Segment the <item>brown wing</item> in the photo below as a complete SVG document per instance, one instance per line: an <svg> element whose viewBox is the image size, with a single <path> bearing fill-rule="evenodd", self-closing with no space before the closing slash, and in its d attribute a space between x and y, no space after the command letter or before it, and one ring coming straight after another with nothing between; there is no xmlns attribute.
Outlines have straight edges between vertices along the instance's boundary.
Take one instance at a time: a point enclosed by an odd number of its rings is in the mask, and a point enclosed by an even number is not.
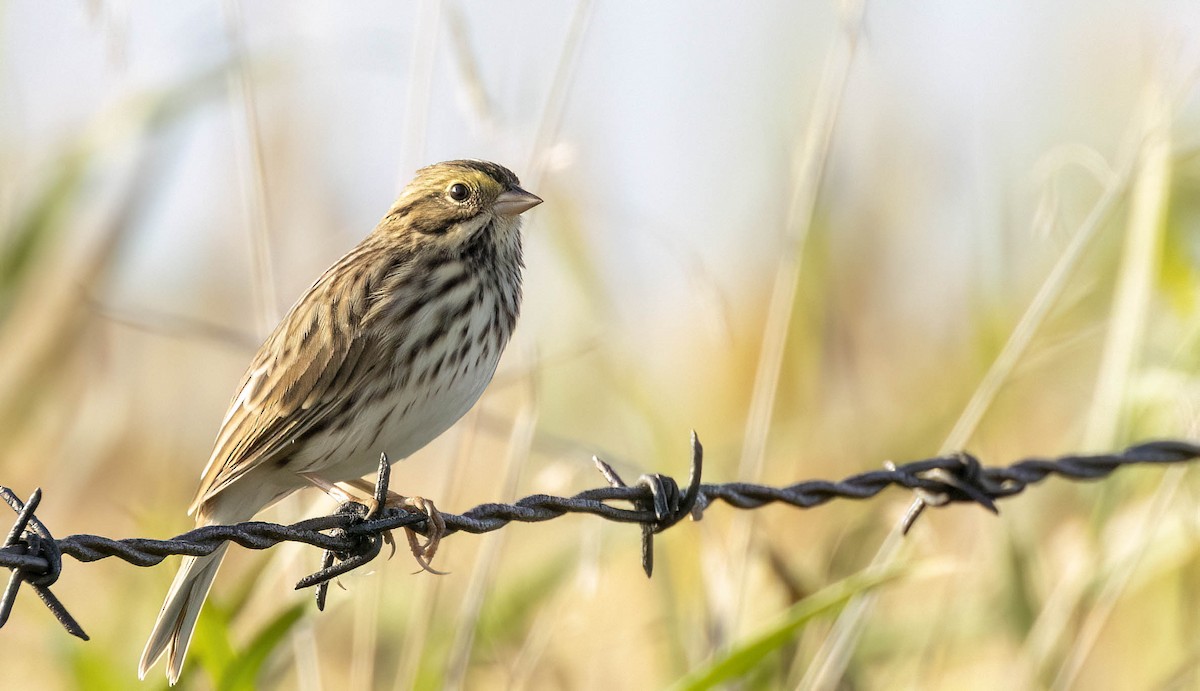
<svg viewBox="0 0 1200 691"><path fill-rule="evenodd" d="M293 443L335 410L371 343L361 332L361 322L370 305L373 282L365 271L373 263L352 259L364 249L361 245L325 273L301 298L259 350L244 377L226 415L189 513L253 468L282 458L294 448ZM355 271L345 266L352 261L364 270Z"/></svg>

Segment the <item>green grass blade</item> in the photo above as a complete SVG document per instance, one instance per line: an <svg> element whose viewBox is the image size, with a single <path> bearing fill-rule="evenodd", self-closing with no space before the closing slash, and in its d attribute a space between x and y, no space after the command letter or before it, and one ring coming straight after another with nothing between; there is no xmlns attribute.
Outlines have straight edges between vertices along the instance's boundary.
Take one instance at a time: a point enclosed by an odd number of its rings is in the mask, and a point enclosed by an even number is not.
<svg viewBox="0 0 1200 691"><path fill-rule="evenodd" d="M751 671L772 653L787 645L807 623L815 618L840 608L853 597L869 592L899 577L902 573L898 568L884 571L862 571L830 585L794 604L779 621L764 631L681 679L670 688L680 691L700 691L731 681Z"/></svg>
<svg viewBox="0 0 1200 691"><path fill-rule="evenodd" d="M251 691L258 687L257 680L260 671L270 654L286 639L288 634L301 619L308 605L307 601L294 605L284 610L264 626L245 648L222 673L217 688L221 691Z"/></svg>

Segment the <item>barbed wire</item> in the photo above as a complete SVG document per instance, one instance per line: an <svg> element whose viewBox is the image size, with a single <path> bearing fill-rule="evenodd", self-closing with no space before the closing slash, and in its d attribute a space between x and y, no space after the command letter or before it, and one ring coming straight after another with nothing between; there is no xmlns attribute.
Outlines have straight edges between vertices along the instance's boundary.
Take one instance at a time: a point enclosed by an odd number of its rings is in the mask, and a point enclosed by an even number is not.
<svg viewBox="0 0 1200 691"><path fill-rule="evenodd" d="M684 489L669 475L644 475L628 486L610 466L598 458L593 459L610 486L584 491L570 497L535 494L510 503L485 503L460 514L436 513L434 517L416 510L387 505L390 464L382 455L375 485L374 508L350 501L333 514L286 525L254 521L225 526L204 526L167 540L139 538L117 539L80 533L56 540L34 513L43 495L39 487L24 503L10 488L0 486L0 496L18 515L0 551L0 565L13 571L0 600L0 628L7 622L21 584L29 584L68 632L87 641L88 636L49 589L61 575L63 554L85 563L115 557L140 567L154 566L173 555L204 556L228 541L252 549L267 549L283 542L302 542L325 550L322 568L297 582L296 589L317 586L317 606L323 609L329 581L375 559L395 528L402 528L438 539L457 532L478 534L497 530L513 522L542 522L573 513L594 515L611 521L640 524L642 531L642 562L648 576L653 570L653 536L689 516L698 520L707 507L718 500L738 509L755 509L775 502L806 509L837 499L870 499L892 485L915 491L917 497L903 523L906 532L925 507L972 502L996 513L995 500L1010 497L1052 475L1073 480L1100 480L1122 466L1140 464L1175 464L1200 458L1200 445L1180 440L1161 440L1138 444L1118 453L1023 459L1004 467L986 467L973 455L963 452L920 460L853 475L837 482L814 480L778 487L742 482L702 484L703 448L693 431L690 475ZM633 508L614 506L611 502L628 502Z"/></svg>

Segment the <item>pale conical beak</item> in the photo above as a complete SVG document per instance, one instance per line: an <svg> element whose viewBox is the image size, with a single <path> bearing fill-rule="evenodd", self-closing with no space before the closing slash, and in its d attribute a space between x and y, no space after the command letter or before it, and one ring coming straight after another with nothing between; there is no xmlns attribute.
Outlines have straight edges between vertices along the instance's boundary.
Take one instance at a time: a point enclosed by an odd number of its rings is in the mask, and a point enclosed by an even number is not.
<svg viewBox="0 0 1200 691"><path fill-rule="evenodd" d="M543 202L541 198L518 187L514 187L499 194L494 202L494 209L497 214L505 216L515 216Z"/></svg>

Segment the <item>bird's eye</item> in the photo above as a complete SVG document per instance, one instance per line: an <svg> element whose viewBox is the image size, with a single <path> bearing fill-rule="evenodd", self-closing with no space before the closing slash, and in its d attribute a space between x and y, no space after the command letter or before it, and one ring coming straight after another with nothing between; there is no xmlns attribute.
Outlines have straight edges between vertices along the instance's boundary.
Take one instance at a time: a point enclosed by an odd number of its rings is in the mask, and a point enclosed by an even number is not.
<svg viewBox="0 0 1200 691"><path fill-rule="evenodd" d="M449 187L448 192L451 199L457 202L465 201L468 198L470 190L464 183L454 183Z"/></svg>

